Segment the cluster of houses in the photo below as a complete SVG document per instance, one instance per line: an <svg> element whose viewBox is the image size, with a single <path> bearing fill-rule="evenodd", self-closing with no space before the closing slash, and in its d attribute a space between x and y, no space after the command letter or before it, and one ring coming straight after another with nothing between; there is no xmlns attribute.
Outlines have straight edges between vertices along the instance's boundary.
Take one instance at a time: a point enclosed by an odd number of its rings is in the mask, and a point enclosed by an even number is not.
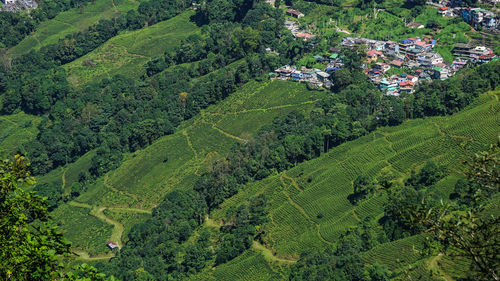
<svg viewBox="0 0 500 281"><path fill-rule="evenodd" d="M493 60L497 60L498 58L494 53L492 49L482 46L475 46L468 44L457 43L454 47L453 54L457 57L462 58L469 61L474 64L479 64L488 62Z"/></svg>
<svg viewBox="0 0 500 281"><path fill-rule="evenodd" d="M444 17L454 17L458 16L463 18L465 22L466 22L475 28L479 28L480 27L484 29L491 30L500 29L500 21L499 16L495 13L482 8L456 7L452 7L444 6L439 8L439 13Z"/></svg>
<svg viewBox="0 0 500 281"><path fill-rule="evenodd" d="M439 13L444 17L461 17L466 22L475 28L479 28L480 27L487 30L496 30L500 28L500 19L499 15L494 12L481 8L477 7L473 8L469 7L463 7L462 0L452 0L450 1L439 1L439 3L435 3L430 1L426 3L439 9ZM490 2L490 4L495 5L500 1L497 0L491 0L482 2Z"/></svg>
<svg viewBox="0 0 500 281"><path fill-rule="evenodd" d="M441 55L434 50L437 41L429 37L421 38L410 38L396 42L375 40L359 37L343 37L341 45L344 47L365 46L366 52L366 59L363 69L368 78L383 92L389 95L398 96L402 93L412 93L417 85L422 82L437 79L444 80L455 74L458 70L468 64L479 64L499 59L490 48L465 44L456 44L453 53L458 58L451 63L445 63ZM317 87L330 87L332 83L330 77L333 73L342 68L343 64L339 49L332 48L330 57L314 56L319 63L327 63L326 70L301 68L287 65L276 70L268 75L272 78L302 82L306 82ZM451 8L442 4L438 4L439 13L446 17L459 16L474 27L480 26L487 29L497 29L499 20L495 14L479 8ZM295 37L307 40L315 36L301 30L295 21L287 20L285 25ZM300 18L305 15L295 9L288 9L286 13L288 17ZM422 23L412 22L407 25L415 29L425 28ZM405 69L389 73L399 73L392 75L385 74L392 68ZM450 1L443 4L451 4Z"/></svg>
<svg viewBox="0 0 500 281"><path fill-rule="evenodd" d="M433 50L436 43L432 38L409 38L398 42L390 41L381 41L363 38L344 37L342 45L348 47L352 47L356 45L365 45L367 58L364 70L368 77L379 89L385 93L396 96L404 92L411 93L419 82L434 79L446 79L468 63L475 64L483 63L498 59L491 49L481 46L476 47L466 44L458 44L455 46L454 53L458 58L450 64L445 63L441 55ZM387 77L385 74L390 68L406 68L412 74L404 73Z"/></svg>
<svg viewBox="0 0 500 281"><path fill-rule="evenodd" d="M326 73L326 72L319 69L308 69L303 66L300 70L293 66L286 65L268 74L271 79L290 80L298 82L305 82L309 84L314 87L331 87L332 83L330 79L330 74Z"/></svg>
<svg viewBox="0 0 500 281"><path fill-rule="evenodd" d="M496 13L486 10L482 8L460 8L460 12L463 19L472 26L476 28L481 27L485 29L498 29L500 26L500 21L498 16Z"/></svg>
<svg viewBox="0 0 500 281"><path fill-rule="evenodd" d="M364 45L366 49L366 60L363 67L365 73L371 81L383 92L389 95L398 96L402 93L412 93L419 83L436 79L444 80L453 75L460 69L468 64L479 64L499 59L490 48L479 46L475 47L467 44L457 44L454 49L454 54L458 58L451 63L445 63L440 54L434 51L435 41L431 38L409 38L398 42L390 41L382 41L363 38L344 37L341 44L345 47L353 47L359 45ZM326 70L301 68L287 65L276 70L269 74L270 78L306 82L316 87L330 87L332 83L330 76L343 67L342 56L339 55L340 49L332 48L330 57L320 56L314 56L319 63L327 63ZM404 68L404 71L395 71L393 75L387 75L387 71L393 68Z"/></svg>

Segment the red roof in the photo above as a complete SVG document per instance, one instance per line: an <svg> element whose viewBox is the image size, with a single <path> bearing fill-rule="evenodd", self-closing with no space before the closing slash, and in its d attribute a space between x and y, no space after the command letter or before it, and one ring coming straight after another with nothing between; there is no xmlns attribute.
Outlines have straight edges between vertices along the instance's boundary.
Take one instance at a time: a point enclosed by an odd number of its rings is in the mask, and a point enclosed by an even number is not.
<svg viewBox="0 0 500 281"><path fill-rule="evenodd" d="M314 35L307 33L298 33L296 36L296 37L309 39L314 37Z"/></svg>
<svg viewBox="0 0 500 281"><path fill-rule="evenodd" d="M448 7L444 6L446 7L442 7L439 9L443 11L448 10Z"/></svg>
<svg viewBox="0 0 500 281"><path fill-rule="evenodd" d="M436 64L435 65L435 66L440 67L444 67L447 65L443 63L438 63Z"/></svg>
<svg viewBox="0 0 500 281"><path fill-rule="evenodd" d="M491 53L486 55L481 55L480 58L483 59L489 58L490 59L494 57L495 57L495 55Z"/></svg>
<svg viewBox="0 0 500 281"><path fill-rule="evenodd" d="M414 43L419 46L424 46L428 44L422 41L418 41Z"/></svg>
<svg viewBox="0 0 500 281"><path fill-rule="evenodd" d="M399 85L402 86L414 86L414 83L410 81L403 81L405 82L400 82Z"/></svg>
<svg viewBox="0 0 500 281"><path fill-rule="evenodd" d="M379 55L383 54L379 51L373 50L369 50L371 51L368 51L365 53L369 56Z"/></svg>
<svg viewBox="0 0 500 281"><path fill-rule="evenodd" d="M391 61L392 66L393 65L400 66L403 64L403 61L398 60L395 60Z"/></svg>

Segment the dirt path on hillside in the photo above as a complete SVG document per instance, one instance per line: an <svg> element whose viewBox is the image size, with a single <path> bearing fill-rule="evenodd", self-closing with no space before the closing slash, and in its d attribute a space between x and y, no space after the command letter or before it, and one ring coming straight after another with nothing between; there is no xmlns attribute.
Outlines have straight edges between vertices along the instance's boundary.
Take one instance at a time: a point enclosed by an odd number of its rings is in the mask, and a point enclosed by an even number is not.
<svg viewBox="0 0 500 281"><path fill-rule="evenodd" d="M84 203L73 201L67 203L72 206L90 209L89 215L94 217L104 222L113 226L112 232L110 236L109 240L117 243L119 248L123 247L122 239L124 228L123 224L109 217L104 214L104 210L108 209L113 211L124 212L131 212L147 214L151 214L151 210L146 210L134 208L120 208L116 207L96 206L91 205ZM97 255L91 257L88 252L78 249L74 249L73 252L79 256L77 259L90 261L95 260L106 260L115 257L113 253Z"/></svg>
<svg viewBox="0 0 500 281"><path fill-rule="evenodd" d="M256 241L253 241L252 248L253 249L262 253L264 257L268 260L281 263L285 263L290 264L295 263L299 260L297 259L289 258L285 258L279 257L274 254L271 249L267 248L263 245Z"/></svg>
<svg viewBox="0 0 500 281"><path fill-rule="evenodd" d="M438 264L439 260L443 257L443 253L439 253L439 254L431 259L428 263L428 269L437 272L439 275L441 277L447 281L453 281L454 279L450 276L443 272Z"/></svg>

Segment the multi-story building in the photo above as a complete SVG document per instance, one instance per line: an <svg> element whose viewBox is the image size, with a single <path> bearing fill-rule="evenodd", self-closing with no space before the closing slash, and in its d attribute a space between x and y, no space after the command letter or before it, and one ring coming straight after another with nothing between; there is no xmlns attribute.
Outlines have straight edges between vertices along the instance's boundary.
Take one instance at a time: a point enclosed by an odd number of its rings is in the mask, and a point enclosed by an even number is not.
<svg viewBox="0 0 500 281"><path fill-rule="evenodd" d="M481 27L488 29L498 29L498 18L496 14L490 11L480 8L463 8L461 11L462 16L465 21L471 25L476 28Z"/></svg>

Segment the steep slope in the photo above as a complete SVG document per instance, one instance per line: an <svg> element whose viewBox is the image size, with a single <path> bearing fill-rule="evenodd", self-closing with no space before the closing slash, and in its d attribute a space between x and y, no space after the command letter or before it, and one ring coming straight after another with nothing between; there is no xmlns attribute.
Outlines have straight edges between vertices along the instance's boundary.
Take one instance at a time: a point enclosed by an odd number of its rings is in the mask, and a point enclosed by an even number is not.
<svg viewBox="0 0 500 281"><path fill-rule="evenodd" d="M500 131L500 106L497 95L484 95L474 104L456 115L407 121L402 126L382 128L360 139L340 145L321 157L302 164L286 172L249 185L241 192L225 202L221 208L212 214L214 220L220 220L229 209L242 203L259 194L265 194L269 200L270 214L271 221L262 227L266 230L264 247L271 249L278 257L297 258L303 250L323 248L335 244L340 234L367 217L380 218L386 201L386 194L381 192L355 206L348 201L347 197L352 191L352 182L359 175L375 176L389 172L402 179L408 176L410 171L420 167L430 160L447 166L452 175L438 183L445 199L460 174L461 162L469 153L484 149L497 138ZM419 275L426 271L426 264L418 250L418 236L378 246L366 254L365 259L371 263L377 261L387 265L391 270L404 268L410 264L416 264L412 267ZM246 263L253 255L247 254L230 263ZM234 276L243 276L238 280L254 280L252 275L239 275L239 272L233 272ZM217 276L219 270L223 270L222 266L214 271L204 272L210 276ZM244 265L241 270L249 267Z"/></svg>
<svg viewBox="0 0 500 281"><path fill-rule="evenodd" d="M20 112L12 115L4 116L0 116L0 153L11 156L10 155L15 152L21 147L19 147L22 142L35 138L38 133L38 129L37 127L41 120L41 118Z"/></svg>
<svg viewBox="0 0 500 281"><path fill-rule="evenodd" d="M112 38L96 49L84 56L64 66L68 73L68 79L73 85L78 86L89 82L93 80L120 74L130 77L138 78L145 73L143 65L153 57L163 54L165 51L170 50L179 44L181 40L192 34L199 33L200 29L189 19L195 13L190 10L170 19L138 30L125 32ZM85 60L92 62L93 66L84 64Z"/></svg>
<svg viewBox="0 0 500 281"><path fill-rule="evenodd" d="M29 35L17 45L11 48L7 51L7 55L13 57L28 53L32 50L37 50L44 46L56 43L67 35L84 30L102 19L110 19L120 13L125 13L130 10L137 9L141 1L127 0L97 0L88 4L81 8L74 8L61 13L54 18L50 20L45 21L40 24L36 31Z"/></svg>
<svg viewBox="0 0 500 281"><path fill-rule="evenodd" d="M102 246L106 242L104 237L110 238L111 232L103 227L96 231L96 239L85 236L79 237L76 233L81 231L78 218L71 218L74 212L77 216L87 205L86 212L92 216L91 209L106 207L110 212L104 211L104 215L114 217L124 225L125 230L130 229L131 225L146 217L137 218L137 214L149 210L162 200L166 193L175 188L191 188L197 176L205 168L206 162L215 155L225 155L234 143L250 139L261 126L268 124L276 117L294 110L308 112L313 109L315 102L327 94L323 91L310 91L302 84L279 81L254 82L246 84L238 91L225 100L202 111L200 115L182 124L174 134L161 138L149 147L126 156L120 167L101 178L81 196L75 199L76 203L65 204L54 211L55 220L60 222L76 248L96 253L106 251ZM74 172L88 169L91 152L76 162L42 177L40 181L69 186L75 181ZM87 243L89 239L98 241L99 246ZM116 212L126 213L128 215L121 215ZM99 218L90 217L94 220Z"/></svg>

